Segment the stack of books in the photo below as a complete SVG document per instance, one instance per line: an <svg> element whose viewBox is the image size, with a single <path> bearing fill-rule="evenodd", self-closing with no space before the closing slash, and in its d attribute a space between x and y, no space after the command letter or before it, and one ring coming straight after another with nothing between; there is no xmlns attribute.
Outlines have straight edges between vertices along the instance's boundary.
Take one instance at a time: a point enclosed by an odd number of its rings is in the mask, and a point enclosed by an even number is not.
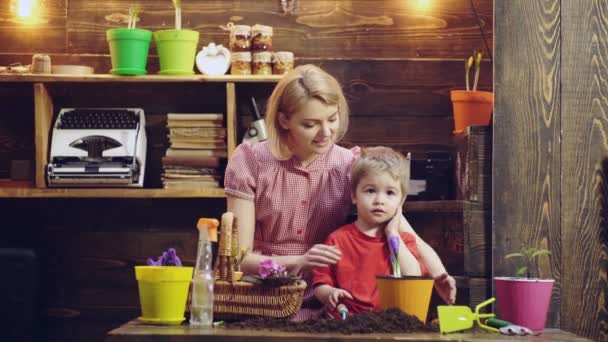
<svg viewBox="0 0 608 342"><path fill-rule="evenodd" d="M227 155L226 136L223 114L209 113L196 114L174 113L167 113L167 119L168 137L170 146L162 160L163 170L162 179L163 187L167 189L191 189L220 188L225 168Z"/></svg>

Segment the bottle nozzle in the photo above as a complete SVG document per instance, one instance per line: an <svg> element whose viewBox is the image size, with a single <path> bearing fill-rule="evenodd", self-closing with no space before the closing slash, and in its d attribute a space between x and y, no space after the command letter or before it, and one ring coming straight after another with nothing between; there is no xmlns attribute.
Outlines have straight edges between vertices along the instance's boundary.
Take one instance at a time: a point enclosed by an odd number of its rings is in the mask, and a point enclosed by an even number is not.
<svg viewBox="0 0 608 342"><path fill-rule="evenodd" d="M197 225L197 229L199 230L199 234L206 236L209 240L213 242L217 242L218 238L217 229L219 225L219 220L212 218L199 218Z"/></svg>

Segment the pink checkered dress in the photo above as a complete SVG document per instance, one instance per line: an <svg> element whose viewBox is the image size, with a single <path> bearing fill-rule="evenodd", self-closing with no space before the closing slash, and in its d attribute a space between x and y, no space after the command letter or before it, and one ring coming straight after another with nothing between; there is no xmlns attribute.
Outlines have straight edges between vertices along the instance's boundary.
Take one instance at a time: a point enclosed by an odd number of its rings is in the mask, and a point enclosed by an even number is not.
<svg viewBox="0 0 608 342"><path fill-rule="evenodd" d="M351 211L350 183L352 162L360 150L357 146L351 150L335 145L324 155L318 158L304 168L296 158L284 161L278 160L272 155L266 141L252 145L242 144L238 146L226 169L225 180L225 191L227 195L255 201L256 215L256 225L254 235L254 251L264 255L302 255L315 244L323 242L329 234L345 223L346 216ZM319 306L309 286L306 292L302 310L297 314L296 319L305 319L318 314ZM305 274L304 278L310 286L312 282L311 274Z"/></svg>

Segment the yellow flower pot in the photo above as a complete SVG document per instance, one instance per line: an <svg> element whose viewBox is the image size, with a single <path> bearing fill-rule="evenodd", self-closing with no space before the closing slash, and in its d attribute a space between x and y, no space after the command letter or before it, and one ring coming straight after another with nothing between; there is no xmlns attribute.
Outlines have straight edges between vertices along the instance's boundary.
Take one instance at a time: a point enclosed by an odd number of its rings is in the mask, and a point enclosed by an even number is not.
<svg viewBox="0 0 608 342"><path fill-rule="evenodd" d="M146 323L168 325L178 325L185 320L184 314L186 306L189 288L193 273L193 267L165 266L135 266L135 272L138 286L142 315L139 320Z"/></svg>
<svg viewBox="0 0 608 342"><path fill-rule="evenodd" d="M398 278L393 276L388 275L386 276L377 276L376 279L379 292L381 306L385 309L395 307L408 314L416 316L422 323L426 322L434 281L432 278L408 276Z"/></svg>

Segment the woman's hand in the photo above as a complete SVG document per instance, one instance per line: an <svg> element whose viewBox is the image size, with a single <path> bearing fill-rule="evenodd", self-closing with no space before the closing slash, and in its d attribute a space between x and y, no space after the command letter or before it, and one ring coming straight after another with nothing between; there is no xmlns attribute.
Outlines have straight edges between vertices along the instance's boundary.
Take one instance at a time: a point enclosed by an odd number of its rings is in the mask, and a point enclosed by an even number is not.
<svg viewBox="0 0 608 342"><path fill-rule="evenodd" d="M340 298L345 297L346 297L352 300L353 298L351 294L345 290L337 288L334 288L330 295L329 296L326 303L325 304L331 311L335 310L337 306L340 302Z"/></svg>
<svg viewBox="0 0 608 342"><path fill-rule="evenodd" d="M439 295L444 301L445 303L450 304L454 304L456 299L456 294L457 290L456 286L456 282L454 278L446 273L444 273L439 276L435 278L434 286L437 291Z"/></svg>
<svg viewBox="0 0 608 342"><path fill-rule="evenodd" d="M341 258L341 252L334 246L320 244L316 244L303 255L297 258L296 266L293 269L292 273L297 274L307 272L318 267L327 267L330 265L336 264Z"/></svg>

